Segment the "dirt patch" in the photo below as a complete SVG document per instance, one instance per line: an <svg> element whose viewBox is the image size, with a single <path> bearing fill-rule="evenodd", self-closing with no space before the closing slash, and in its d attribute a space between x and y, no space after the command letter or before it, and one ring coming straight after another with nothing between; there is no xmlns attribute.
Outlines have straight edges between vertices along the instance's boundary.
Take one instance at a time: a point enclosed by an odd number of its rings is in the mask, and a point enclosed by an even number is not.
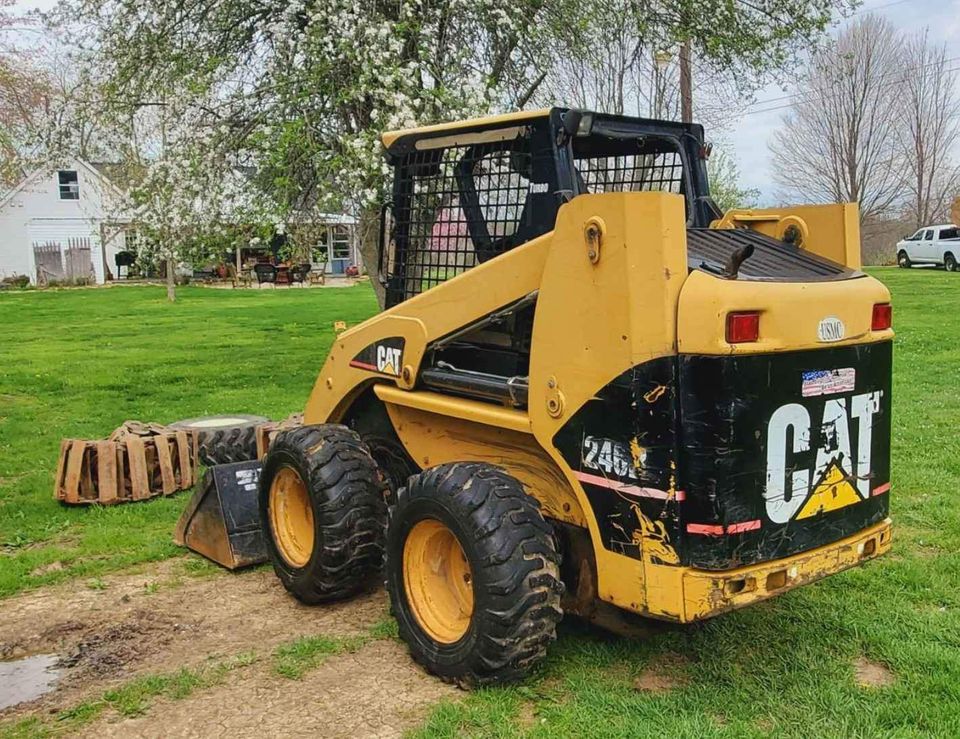
<svg viewBox="0 0 960 739"><path fill-rule="evenodd" d="M862 687L873 688L881 688L891 685L895 682L896 678L893 672L885 666L877 662L872 661L864 657L860 657L854 662L855 676L857 684Z"/></svg>
<svg viewBox="0 0 960 739"><path fill-rule="evenodd" d="M689 683L689 675L685 673L689 665L689 660L681 655L668 653L658 657L655 662L646 666L633 683L634 689L641 692L658 693L665 693L683 687Z"/></svg>
<svg viewBox="0 0 960 739"><path fill-rule="evenodd" d="M289 680L274 674L266 664L257 664L231 674L225 684L198 693L184 700L158 702L141 718L118 720L116 715L104 718L86 727L80 736L93 737L192 737L205 736L260 737L264 736L397 737L420 723L433 705L443 698L461 695L460 691L425 673L414 664L403 645L393 640L379 640L354 653L333 657L300 680Z"/></svg>
<svg viewBox="0 0 960 739"><path fill-rule="evenodd" d="M517 721L521 729L531 729L537 722L536 707L534 703L529 701L524 701L521 705L518 714Z"/></svg>
<svg viewBox="0 0 960 739"><path fill-rule="evenodd" d="M196 667L251 652L267 658L275 647L303 636L322 635L333 637L359 635L386 617L386 596L380 591L329 606L307 607L288 596L269 568L237 574L219 572L201 577L189 577L183 559L164 562L137 573L101 577L95 590L75 581L42 589L0 601L0 659L12 659L39 653L60 655L64 673L57 690L32 703L0 712L0 719L64 709L139 675L175 672L183 667Z"/></svg>
<svg viewBox="0 0 960 739"><path fill-rule="evenodd" d="M128 665L135 664L170 645L183 632L196 630L193 625L181 623L169 614L139 610L121 622L86 634L59 662L60 667L74 668L71 677L77 679L112 677L123 673ZM65 625L70 631L76 631L77 622L69 622L54 628L56 632L63 634Z"/></svg>
<svg viewBox="0 0 960 739"><path fill-rule="evenodd" d="M38 567L34 569L29 573L31 577L38 577L55 572L61 571L65 568L61 561L58 560Z"/></svg>

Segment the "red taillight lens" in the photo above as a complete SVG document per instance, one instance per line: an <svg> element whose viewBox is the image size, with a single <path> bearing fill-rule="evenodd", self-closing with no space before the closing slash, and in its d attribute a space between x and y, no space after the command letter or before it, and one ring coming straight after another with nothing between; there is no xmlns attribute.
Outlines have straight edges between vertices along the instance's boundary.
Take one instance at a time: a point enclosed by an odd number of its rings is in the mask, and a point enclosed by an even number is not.
<svg viewBox="0 0 960 739"><path fill-rule="evenodd" d="M759 337L759 324L760 316L759 312L736 312L727 314L726 329L726 339L727 343L741 343L757 341Z"/></svg>
<svg viewBox="0 0 960 739"><path fill-rule="evenodd" d="M871 327L873 331L878 331L890 329L892 325L892 306L888 303L876 304L873 306L872 321Z"/></svg>

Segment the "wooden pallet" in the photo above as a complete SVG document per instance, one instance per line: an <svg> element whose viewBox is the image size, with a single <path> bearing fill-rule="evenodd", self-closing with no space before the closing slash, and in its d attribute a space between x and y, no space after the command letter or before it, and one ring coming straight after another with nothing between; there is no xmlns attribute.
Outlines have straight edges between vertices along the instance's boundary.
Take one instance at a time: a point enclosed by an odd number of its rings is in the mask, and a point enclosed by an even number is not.
<svg viewBox="0 0 960 739"><path fill-rule="evenodd" d="M193 486L197 469L193 461L194 436L187 430L173 430L160 426L127 422L105 440L85 440L63 439L61 446L54 491L54 498L68 504L112 504L143 500L162 495L169 495Z"/></svg>
<svg viewBox="0 0 960 739"><path fill-rule="evenodd" d="M297 427L303 425L303 418L302 414L294 414L281 421L276 422L272 421L257 426L255 432L257 447L257 458L262 460L279 432Z"/></svg>

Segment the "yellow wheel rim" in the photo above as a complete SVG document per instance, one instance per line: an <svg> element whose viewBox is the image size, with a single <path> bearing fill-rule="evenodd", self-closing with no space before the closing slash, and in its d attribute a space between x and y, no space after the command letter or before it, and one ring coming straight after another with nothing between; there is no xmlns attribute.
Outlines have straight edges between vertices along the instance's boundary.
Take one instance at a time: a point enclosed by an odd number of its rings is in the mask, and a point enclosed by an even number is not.
<svg viewBox="0 0 960 739"><path fill-rule="evenodd" d="M474 607L474 598L471 568L454 533L438 520L426 519L417 523L409 532L403 549L403 573L406 596L418 624L431 638L440 643L451 644L461 639L468 630Z"/></svg>
<svg viewBox="0 0 960 739"><path fill-rule="evenodd" d="M306 486L298 473L292 467L282 467L272 481L269 493L269 515L273 538L282 557L291 566L299 568L305 566L309 560L313 551L315 537L313 512Z"/></svg>

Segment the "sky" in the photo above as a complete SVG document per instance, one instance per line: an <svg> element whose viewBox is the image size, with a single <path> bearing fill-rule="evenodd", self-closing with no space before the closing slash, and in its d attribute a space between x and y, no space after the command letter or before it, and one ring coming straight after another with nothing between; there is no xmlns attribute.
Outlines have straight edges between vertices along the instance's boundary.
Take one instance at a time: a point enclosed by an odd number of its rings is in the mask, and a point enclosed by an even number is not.
<svg viewBox="0 0 960 739"><path fill-rule="evenodd" d="M740 171L740 186L760 191L760 205L775 205L775 186L773 182L768 144L780 124L782 115L787 111L783 107L791 102L796 91L788 79L769 85L756 92L754 101L737 121L731 121L726 131L720 133L721 143L735 161ZM928 26L931 41L960 47L960 0L865 0L856 11L857 16L872 12L886 17L898 30L912 34ZM18 0L14 7L18 10L48 10L56 6L58 0ZM830 30L835 34L847 21L842 21ZM694 100L694 117L696 120L696 100Z"/></svg>
<svg viewBox="0 0 960 739"><path fill-rule="evenodd" d="M793 99L786 96L796 91L786 80L786 84L770 85L756 93L756 102L749 106L745 115L730 125L731 130L722 137L727 149L739 168L741 187L760 190L760 205L775 205L775 193L768 144L780 124L782 115L787 111L780 107L790 103ZM960 0L866 0L856 11L857 16L872 12L885 17L902 32L913 33L928 27L931 41L956 47L960 46ZM948 48L948 58L960 55L951 53ZM831 33L843 28L842 22ZM694 101L694 118L696 118L696 101Z"/></svg>

